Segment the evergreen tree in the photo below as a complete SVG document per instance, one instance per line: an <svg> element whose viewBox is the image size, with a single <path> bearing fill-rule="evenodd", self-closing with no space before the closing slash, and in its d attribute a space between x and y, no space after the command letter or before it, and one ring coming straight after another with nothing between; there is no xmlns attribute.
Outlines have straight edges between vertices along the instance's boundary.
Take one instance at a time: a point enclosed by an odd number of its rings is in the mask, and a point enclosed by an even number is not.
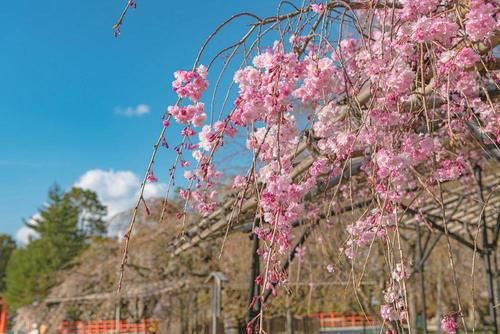
<svg viewBox="0 0 500 334"><path fill-rule="evenodd" d="M5 278L7 265L12 253L16 249L16 244L12 237L8 235L4 234L0 234L0 294L5 290Z"/></svg>
<svg viewBox="0 0 500 334"><path fill-rule="evenodd" d="M74 258L79 255L86 246L90 238L103 235L107 230L103 218L106 214L106 208L99 201L96 194L91 191L75 188L66 193L62 192L59 187L55 186L49 190L48 203L45 208L40 210L40 216L32 222L25 222L28 226L38 233L38 238L24 247L14 251L7 267L7 284L6 297L13 308L27 304L44 297L50 288L54 285L56 272L69 266Z"/></svg>
<svg viewBox="0 0 500 334"><path fill-rule="evenodd" d="M6 285L7 287L5 295L11 309L16 309L21 306L29 304L43 297L53 284L53 276L51 275L54 271L53 263L54 256L52 247L45 247L42 240L38 239L29 243L26 247L16 249L12 255L7 268Z"/></svg>

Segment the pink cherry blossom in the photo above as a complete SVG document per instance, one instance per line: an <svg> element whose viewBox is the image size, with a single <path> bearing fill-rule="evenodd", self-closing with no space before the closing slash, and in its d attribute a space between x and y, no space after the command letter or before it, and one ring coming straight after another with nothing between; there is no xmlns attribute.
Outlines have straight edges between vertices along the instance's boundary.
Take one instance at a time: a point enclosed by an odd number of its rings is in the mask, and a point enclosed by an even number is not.
<svg viewBox="0 0 500 334"><path fill-rule="evenodd" d="M234 179L233 184L233 188L244 188L246 186L247 182L246 178L240 175L237 175Z"/></svg>
<svg viewBox="0 0 500 334"><path fill-rule="evenodd" d="M458 27L456 23L445 17L439 18L429 18L425 17L418 20L415 25L414 29L415 29L413 36L417 42L426 42L437 41L446 45L450 45L453 38L457 35L458 31Z"/></svg>
<svg viewBox="0 0 500 334"><path fill-rule="evenodd" d="M382 305L380 309L380 313L382 318L385 320L391 321L395 321L400 320L400 312L397 311L393 309L391 305Z"/></svg>
<svg viewBox="0 0 500 334"><path fill-rule="evenodd" d="M459 156L454 160L449 159L445 160L440 163L440 168L436 172L436 179L440 182L455 180L464 173L465 169L465 164L463 158Z"/></svg>
<svg viewBox="0 0 500 334"><path fill-rule="evenodd" d="M473 50L470 48L466 47L462 49L461 49L457 55L456 58L456 64L460 67L464 69L470 68L471 67L476 63L480 61L480 56Z"/></svg>
<svg viewBox="0 0 500 334"><path fill-rule="evenodd" d="M198 126L202 125L206 117L204 113L204 104L199 102L193 105L189 105L185 107L176 106L172 106L168 107L168 111L175 119L179 123L184 124L188 124L189 122L193 122L193 125Z"/></svg>
<svg viewBox="0 0 500 334"><path fill-rule="evenodd" d="M470 0L470 9L465 16L465 27L468 34L473 41L478 41L486 39L492 36L492 34L500 28L500 23L498 20L498 14L495 19L495 13L499 11L492 3L486 2L483 0Z"/></svg>
<svg viewBox="0 0 500 334"><path fill-rule="evenodd" d="M221 83L232 79L234 87L226 96L232 102L209 115L201 99L208 88L207 69L202 66L193 71L177 71L172 86L181 101L168 108L169 113L181 126L179 141L175 148L181 168L190 167L186 160L195 160L191 169L182 171L190 186L179 194L186 202L186 208L206 216L223 203L224 197L216 191L218 183L232 178L221 173L220 160L225 148L241 144L242 160L247 162L246 174L236 175L231 184L237 205L253 198L253 213L261 219L254 231L263 244L258 253L268 265L258 284L276 294L278 285L287 281L286 273L280 271L283 258L289 256L295 236L294 227L298 222L324 221L326 226L338 228L343 240L341 252L350 259L357 259L375 243L393 241L403 214L402 207L411 203L411 208L420 213L430 201L428 195L441 182L471 180L471 166L485 164L485 147L500 142L500 115L497 101L485 99L485 90L498 84L500 76L493 70L483 71L482 62L488 65L494 52L480 49L490 46L491 38L499 27L495 4L488 0L471 0L469 11L458 20L454 2L435 0L402 0L390 8L383 3L361 5L355 12L361 23L368 18L374 22L370 29L352 33L348 31L332 38L324 29L335 17L326 2L309 1L300 13L301 22L319 22L318 31L311 33L300 25L278 31L282 34L276 42L266 36L247 51L240 67L221 79ZM405 258L397 254L391 266L380 312L385 321L401 321L408 318L402 286L408 276L408 267L401 262ZM325 218L326 207L335 215L348 205L367 199L372 200L366 209L338 224L330 217ZM448 320L446 332L455 334L457 328ZM294 253L305 262L304 249L298 248ZM471 124L479 128L480 139L471 132ZM330 193L331 182L332 178L340 181ZM327 265L325 270L333 272L333 265Z"/></svg>
<svg viewBox="0 0 500 334"><path fill-rule="evenodd" d="M445 332L449 334L456 334L456 333L458 329L458 324L455 317L453 315L449 314L445 315L441 321L441 329Z"/></svg>
<svg viewBox="0 0 500 334"><path fill-rule="evenodd" d="M320 14L324 13L326 9L325 5L322 3L318 3L320 4L311 4L311 9L312 7L313 12Z"/></svg>
<svg viewBox="0 0 500 334"><path fill-rule="evenodd" d="M158 180L155 176L153 172L154 171L150 171L147 175L146 180L149 182L153 183L158 181Z"/></svg>
<svg viewBox="0 0 500 334"><path fill-rule="evenodd" d="M173 90L177 93L180 98L188 97L192 102L196 102L200 100L203 92L207 89L208 85L208 81L206 80L207 74L207 69L202 65L195 71L176 71L174 74L175 79L172 84Z"/></svg>

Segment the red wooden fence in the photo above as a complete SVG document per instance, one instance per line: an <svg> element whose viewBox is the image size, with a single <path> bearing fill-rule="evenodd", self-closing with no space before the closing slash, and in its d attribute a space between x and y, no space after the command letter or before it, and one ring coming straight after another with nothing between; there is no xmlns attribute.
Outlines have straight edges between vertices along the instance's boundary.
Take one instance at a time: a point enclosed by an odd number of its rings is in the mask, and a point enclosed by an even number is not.
<svg viewBox="0 0 500 334"><path fill-rule="evenodd" d="M327 313L317 313L309 315L309 317L314 318L319 318L320 328L350 327L355 327L374 326L375 324L374 318L372 316L352 315L348 315L332 312Z"/></svg>
<svg viewBox="0 0 500 334"><path fill-rule="evenodd" d="M5 334L7 329L7 305L4 300L0 297L0 334Z"/></svg>
<svg viewBox="0 0 500 334"><path fill-rule="evenodd" d="M118 333L123 334L144 334L151 333L149 330L153 328L157 328L157 321L152 319L145 319L138 323L129 323L126 321L119 321L117 327L114 320L100 320L84 322L80 321L74 322L64 322L59 326L58 333L61 334L104 334L117 333L115 329L118 329Z"/></svg>
<svg viewBox="0 0 500 334"><path fill-rule="evenodd" d="M358 327L375 326L376 324L373 316L365 316L354 314L349 315L332 312L327 313L316 313L308 315L309 318L319 318L320 328ZM59 327L58 334L114 334L116 330L115 320L97 320L85 322L80 321L74 322L63 322ZM118 324L118 334L147 334L152 332L148 331L153 328L157 328L158 322L152 319L145 319L138 323L129 323L121 320Z"/></svg>

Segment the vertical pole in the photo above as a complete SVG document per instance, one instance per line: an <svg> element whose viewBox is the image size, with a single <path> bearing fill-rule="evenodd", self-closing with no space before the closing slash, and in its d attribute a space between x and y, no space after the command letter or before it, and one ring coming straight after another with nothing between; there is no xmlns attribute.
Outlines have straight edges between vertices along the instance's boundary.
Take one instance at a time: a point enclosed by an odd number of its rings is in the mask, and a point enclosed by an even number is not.
<svg viewBox="0 0 500 334"><path fill-rule="evenodd" d="M293 321L293 314L291 310L292 309L287 309L286 314L286 333L289 334L294 334Z"/></svg>
<svg viewBox="0 0 500 334"><path fill-rule="evenodd" d="M497 251L498 242L500 235L500 213L499 213L496 220L496 224L493 230L493 237L490 243L491 251L493 255L493 279L494 277L495 302L500 302L500 278L499 261ZM497 312L497 324L500 324L500 312ZM497 307L498 309L498 304Z"/></svg>
<svg viewBox="0 0 500 334"><path fill-rule="evenodd" d="M120 330L120 317L121 319L120 312L121 301L122 300L118 299L115 310L115 334L119 334Z"/></svg>
<svg viewBox="0 0 500 334"><path fill-rule="evenodd" d="M188 315L189 315L187 319L187 334L193 334L193 313L192 306L193 298L191 293L188 293L187 298L187 307Z"/></svg>
<svg viewBox="0 0 500 334"><path fill-rule="evenodd" d="M493 328L493 334L498 334L498 329L495 304L495 293L493 284L493 275L491 266L490 251L490 246L488 242L488 234L485 216L485 208L482 206L485 204L484 199L483 193L482 178L482 172L480 167L476 166L474 169L476 178L477 186L477 190L481 204L481 221L482 229L483 259L486 275L487 277L488 295L489 313Z"/></svg>
<svg viewBox="0 0 500 334"><path fill-rule="evenodd" d="M212 286L212 329L211 334L217 334L217 312L216 289L215 280Z"/></svg>
<svg viewBox="0 0 500 334"><path fill-rule="evenodd" d="M496 293L495 296L495 301L500 301L500 273L498 265L498 259L497 252L495 251L493 252L494 256L494 261L493 259L494 265L494 276L496 285L495 288ZM500 322L500 312L498 313L497 314L497 324L499 324ZM496 241L494 245L496 246Z"/></svg>
<svg viewBox="0 0 500 334"><path fill-rule="evenodd" d="M249 305L246 317L247 324L254 318L256 314L256 310L258 306L259 302L254 300L259 294L259 287L255 281L259 273L260 269L260 259L257 253L259 246L259 240L256 234L252 233L250 237L252 241L250 271L248 297L248 305ZM250 306L254 302L256 303L250 307Z"/></svg>
<svg viewBox="0 0 500 334"><path fill-rule="evenodd" d="M441 278L441 271L438 271L437 276L438 274L437 281L437 289L436 296L437 294L436 303L436 329L437 327L436 333L439 334L441 333L441 325L440 327L441 319L441 306L442 290L441 283L442 285Z"/></svg>
<svg viewBox="0 0 500 334"><path fill-rule="evenodd" d="M422 305L422 314L423 318L422 322L423 328L423 334L427 334L427 322L426 315L427 311L426 304L425 278L424 269L424 259L421 235L420 223L417 220L416 225L417 233L418 255L418 260L419 266L418 266L420 286L421 297Z"/></svg>

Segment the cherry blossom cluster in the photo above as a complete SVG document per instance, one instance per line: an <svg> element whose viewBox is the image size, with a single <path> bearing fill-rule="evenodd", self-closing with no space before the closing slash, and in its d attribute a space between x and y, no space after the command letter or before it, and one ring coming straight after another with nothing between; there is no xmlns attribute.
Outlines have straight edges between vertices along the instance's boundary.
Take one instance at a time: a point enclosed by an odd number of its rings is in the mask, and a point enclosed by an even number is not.
<svg viewBox="0 0 500 334"><path fill-rule="evenodd" d="M458 329L458 324L455 316L451 314L446 314L441 321L441 329L448 334L456 334L456 333Z"/></svg>
<svg viewBox="0 0 500 334"><path fill-rule="evenodd" d="M168 111L175 119L179 123L184 124L188 124L191 122L195 127L199 127L205 123L206 115L204 112L204 103L197 102L193 105L189 105L185 107L177 106L172 106L168 107Z"/></svg>
<svg viewBox="0 0 500 334"><path fill-rule="evenodd" d="M382 212L378 209L374 209L365 219L361 219L347 226L347 233L349 234L349 238L346 243L343 249L346 255L350 258L355 257L357 247L366 246L374 242L375 239L383 239L387 234L396 224L396 217L390 208L386 208L387 212Z"/></svg>
<svg viewBox="0 0 500 334"><path fill-rule="evenodd" d="M201 215L207 216L219 205L214 183L223 177L212 158L236 132L246 132L246 150L254 158L248 175L236 175L232 185L240 202L253 195L259 197L255 214L261 222L254 231L264 244L259 252L267 266L257 281L275 294L275 284L286 282L286 274L280 271L282 257L290 250L293 237L293 224L306 217L317 221L320 212L327 216L344 204L371 197L370 208L345 225L346 239L341 251L352 261L375 242L387 243L399 224L402 205L407 204L418 213L424 201L415 197L416 193L426 194L439 183L458 180L465 183L473 167L485 159L471 130L472 124L481 130L483 145L495 146L500 143L500 105L488 97L488 87L499 85L498 73L485 69L492 55L483 49L498 32L498 8L493 1L471 0L469 7L458 8L458 2L445 0L401 0L398 7L357 9L355 17L373 17L374 23L362 32L335 42L332 36L293 31L266 48L259 49L232 77L238 89L233 106L212 124L206 124L207 117L201 98L208 85L206 68L202 66L193 71L177 71L172 87L182 102L168 109L169 113L183 128L181 136L186 143L176 148L189 150L194 162L193 166L181 158L188 187L180 191L180 196ZM402 265L396 265L384 296L386 302L381 308L381 317L390 321L407 319L402 281L408 277ZM322 188L330 179L345 177L354 159L360 161L359 176L348 186L341 183L326 202L306 203L307 195ZM297 175L297 147L304 142L304 132L310 142L309 150L315 161ZM328 20L329 3L312 1L307 15L320 20ZM457 330L449 318L442 329L452 334ZM298 257L304 252L296 250Z"/></svg>
<svg viewBox="0 0 500 334"><path fill-rule="evenodd" d="M274 125L283 114L292 110L290 96L296 85L297 81L302 73L303 69L296 54L292 52L285 53L283 45L279 42L275 42L272 48L267 48L266 51L256 56L253 60L254 66L249 66L236 72L234 76L234 80L239 86L239 93L235 103L236 109L231 118L234 123L239 126L244 126L259 120L264 120Z"/></svg>
<svg viewBox="0 0 500 334"><path fill-rule="evenodd" d="M481 0L470 1L470 8L465 17L466 20L465 27L467 33L470 37L472 41L483 41L491 37L500 27L499 21L495 17L498 13L498 3L494 2L492 3ZM496 3L497 7L494 7Z"/></svg>
<svg viewBox="0 0 500 334"><path fill-rule="evenodd" d="M402 263L397 263L393 272L392 270L391 280L389 283L388 287L384 292L384 299L386 304L381 305L380 312L382 319L389 321L397 321L402 320L407 318L407 314L402 283L402 281L408 278L408 275Z"/></svg>
<svg viewBox="0 0 500 334"><path fill-rule="evenodd" d="M203 103L199 102L203 93L208 87L208 82L206 78L208 73L206 67L201 65L194 71L189 71L181 70L174 73L175 80L172 83L172 87L180 99L187 98L193 103L186 106L177 105L168 107L168 112L178 123L192 125L196 127L204 125L206 119L206 115L204 111L205 107Z"/></svg>
<svg viewBox="0 0 500 334"><path fill-rule="evenodd" d="M208 87L208 83L206 79L208 73L206 67L201 65L194 71L187 71L181 70L174 73L175 80L173 81L172 86L173 90L177 93L180 98L189 98L193 102L199 101L203 93Z"/></svg>

